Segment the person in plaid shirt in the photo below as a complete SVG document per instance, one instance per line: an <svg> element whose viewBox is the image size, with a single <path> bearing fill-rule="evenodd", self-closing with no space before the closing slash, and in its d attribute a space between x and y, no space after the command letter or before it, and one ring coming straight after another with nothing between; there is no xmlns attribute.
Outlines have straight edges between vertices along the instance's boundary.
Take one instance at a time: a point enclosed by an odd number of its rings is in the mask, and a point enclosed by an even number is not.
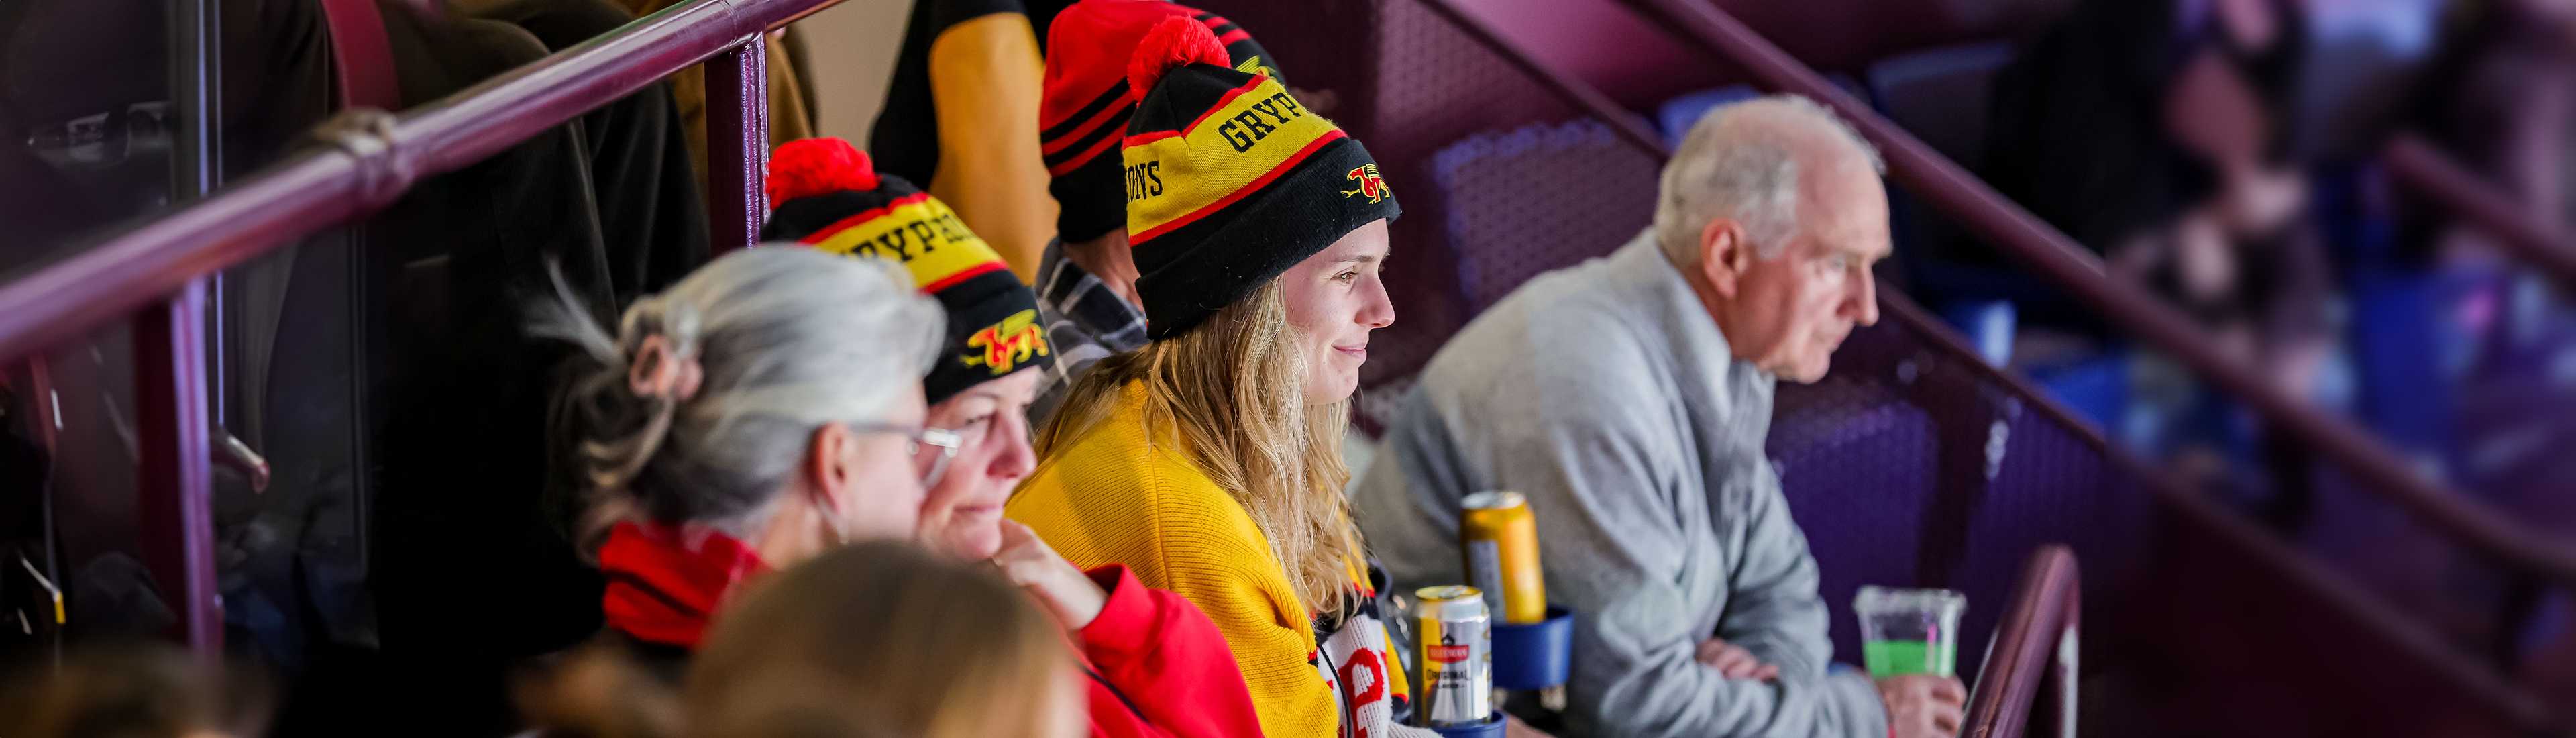
<svg viewBox="0 0 2576 738"><path fill-rule="evenodd" d="M1282 79L1275 61L1240 27L1215 14L1161 0L1084 0L1064 9L1048 27L1041 108L1041 146L1051 180L1048 188L1059 204L1057 237L1044 250L1035 283L1042 323L1054 352L1055 367L1030 408L1031 427L1041 427L1074 381L1097 360L1144 346L1147 322L1134 284L1139 276L1130 255L1126 227L1126 184L1117 142L1144 91L1131 89L1126 75L1135 47L1150 28L1169 17L1188 17L1206 25L1224 47L1235 69Z"/></svg>
<svg viewBox="0 0 2576 738"><path fill-rule="evenodd" d="M1049 373L1029 411L1032 428L1047 419L1073 381L1099 359L1138 348L1146 343L1146 319L1133 297L1135 273L1127 254L1123 227L1104 238L1091 243L1108 247L1078 257L1060 241L1051 241L1045 251L1036 282L1040 317L1054 353L1055 370ZM1086 268L1084 262L1098 263L1115 259L1105 269L1108 279Z"/></svg>

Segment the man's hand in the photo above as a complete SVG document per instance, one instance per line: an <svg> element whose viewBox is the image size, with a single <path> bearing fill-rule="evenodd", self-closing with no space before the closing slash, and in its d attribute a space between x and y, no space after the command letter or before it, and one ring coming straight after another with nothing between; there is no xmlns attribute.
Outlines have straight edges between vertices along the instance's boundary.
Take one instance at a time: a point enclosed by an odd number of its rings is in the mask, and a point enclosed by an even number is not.
<svg viewBox="0 0 2576 738"><path fill-rule="evenodd" d="M1746 649L1728 643L1721 639L1712 638L1697 644L1696 659L1699 663L1717 669L1725 679L1771 681L1778 676L1778 666L1762 663Z"/></svg>
<svg viewBox="0 0 2576 738"><path fill-rule="evenodd" d="M1894 738L1950 738L1956 735L1963 721L1965 691L1961 682L1955 678L1916 674L1877 679L1875 683L1890 718L1891 733Z"/></svg>
<svg viewBox="0 0 2576 738"><path fill-rule="evenodd" d="M1106 593L1084 573L1057 554L1023 524L1006 519L1000 522L1004 545L991 560L1007 579L1021 587L1048 609L1068 631L1079 632L1101 613L1105 605Z"/></svg>

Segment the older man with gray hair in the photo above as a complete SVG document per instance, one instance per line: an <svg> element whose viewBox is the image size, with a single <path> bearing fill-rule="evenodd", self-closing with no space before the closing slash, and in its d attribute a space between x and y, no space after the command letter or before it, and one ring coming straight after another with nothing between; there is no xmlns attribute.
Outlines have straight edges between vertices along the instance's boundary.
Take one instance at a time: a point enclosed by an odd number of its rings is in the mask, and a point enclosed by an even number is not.
<svg viewBox="0 0 2576 738"><path fill-rule="evenodd" d="M1549 598L1579 612L1566 722L1572 734L1607 736L1913 738L1955 735L1965 694L1956 680L1919 675L1880 680L1834 665L1815 565L1764 451L1775 378L1808 383L1825 375L1833 351L1853 329L1877 319L1871 265L1891 252L1883 168L1874 150L1831 113L1803 97L1775 96L1718 107L1698 122L1663 173L1653 226L1608 256L1535 278L1471 323L1433 359L1399 410L1373 463L1354 491L1357 518L1395 580L1409 585L1464 581L1457 538L1461 498L1486 489L1521 491L1536 515Z"/></svg>

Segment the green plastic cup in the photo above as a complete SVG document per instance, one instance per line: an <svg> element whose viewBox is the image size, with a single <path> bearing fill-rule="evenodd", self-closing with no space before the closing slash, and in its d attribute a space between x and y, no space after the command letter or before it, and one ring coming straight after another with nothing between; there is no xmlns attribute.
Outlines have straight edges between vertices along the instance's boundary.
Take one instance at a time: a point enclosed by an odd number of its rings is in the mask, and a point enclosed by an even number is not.
<svg viewBox="0 0 2576 738"><path fill-rule="evenodd" d="M1944 589L1906 589L1864 586L1855 598L1854 609L1862 632L1864 664L1872 675L1881 678L1909 674L1955 676L1958 620L1966 605L1964 594Z"/></svg>

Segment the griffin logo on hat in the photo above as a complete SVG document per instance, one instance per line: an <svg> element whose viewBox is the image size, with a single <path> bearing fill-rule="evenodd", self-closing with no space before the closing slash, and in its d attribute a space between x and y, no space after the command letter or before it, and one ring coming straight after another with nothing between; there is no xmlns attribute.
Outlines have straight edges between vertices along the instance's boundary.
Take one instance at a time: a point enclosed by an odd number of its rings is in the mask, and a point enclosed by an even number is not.
<svg viewBox="0 0 2576 738"><path fill-rule="evenodd" d="M948 351L923 380L926 401L935 404L975 385L1044 363L1030 360L1050 355L1044 334L1037 323L1035 294L1008 271L995 251L963 224L948 206L898 177L877 175L866 154L839 138L808 138L782 144L773 155L765 188L775 208L762 233L764 240L791 240L838 254L888 259L908 270L918 287L938 299L947 312Z"/></svg>
<svg viewBox="0 0 2576 738"><path fill-rule="evenodd" d="M1043 333L1037 322L1037 312L1032 309L1018 312L971 335L966 342L968 349L976 349L959 357L968 366L988 366L994 376L1006 375L1017 365L1035 356L1045 356L1049 352Z"/></svg>
<svg viewBox="0 0 2576 738"><path fill-rule="evenodd" d="M1392 193L1384 183L1375 164L1371 163L1354 168L1346 175L1345 179L1355 181L1359 184L1357 189L1341 191L1346 198L1366 194L1369 203L1376 203Z"/></svg>

